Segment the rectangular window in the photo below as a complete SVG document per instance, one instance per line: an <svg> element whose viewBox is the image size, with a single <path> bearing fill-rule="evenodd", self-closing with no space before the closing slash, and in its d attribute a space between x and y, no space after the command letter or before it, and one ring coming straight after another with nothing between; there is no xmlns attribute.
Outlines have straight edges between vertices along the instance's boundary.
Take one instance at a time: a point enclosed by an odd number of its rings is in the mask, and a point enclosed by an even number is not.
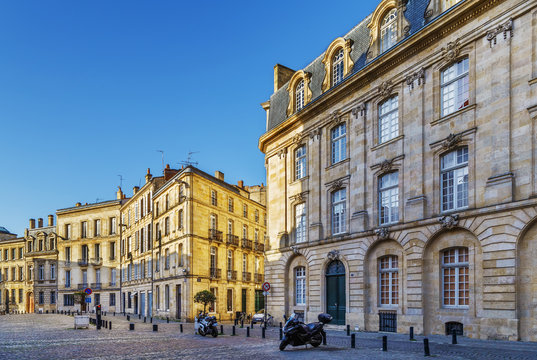
<svg viewBox="0 0 537 360"><path fill-rule="evenodd" d="M233 275L234 266L233 257L233 252L232 250L228 250L227 257L227 265L228 275L228 279L232 279Z"/></svg>
<svg viewBox="0 0 537 360"><path fill-rule="evenodd" d="M74 306L74 294L64 294L64 306Z"/></svg>
<svg viewBox="0 0 537 360"><path fill-rule="evenodd" d="M115 248L115 242L110 242L110 260L114 260L116 256L115 253L116 253Z"/></svg>
<svg viewBox="0 0 537 360"><path fill-rule="evenodd" d="M114 293L110 293L109 296L109 306L115 306L116 304L116 294Z"/></svg>
<svg viewBox="0 0 537 360"><path fill-rule="evenodd" d="M179 223L179 229L184 229L184 213L182 209L180 210L179 211L179 220L178 225Z"/></svg>
<svg viewBox="0 0 537 360"><path fill-rule="evenodd" d="M306 242L306 212L305 203L295 205L295 227L296 243Z"/></svg>
<svg viewBox="0 0 537 360"><path fill-rule="evenodd" d="M295 179L297 180L302 178L306 176L306 146L304 145L299 147L295 150Z"/></svg>
<svg viewBox="0 0 537 360"><path fill-rule="evenodd" d="M115 235L117 230L116 218L114 217L113 217L109 219L109 234L111 235Z"/></svg>
<svg viewBox="0 0 537 360"><path fill-rule="evenodd" d="M397 256L389 255L391 256L385 256L379 259L379 289L380 305L389 306L398 304L398 260Z"/></svg>
<svg viewBox="0 0 537 360"><path fill-rule="evenodd" d="M217 251L216 247L211 247L210 250L210 262L211 274L214 278L215 274L214 276L213 272L216 273L215 268L216 270L217 264Z"/></svg>
<svg viewBox="0 0 537 360"><path fill-rule="evenodd" d="M457 111L469 105L469 59L465 58L450 66L441 73L441 116L445 116Z"/></svg>
<svg viewBox="0 0 537 360"><path fill-rule="evenodd" d="M210 216L210 229L213 230L217 230L218 226L217 225L217 216L213 214L211 215Z"/></svg>
<svg viewBox="0 0 537 360"><path fill-rule="evenodd" d="M334 164L346 159L346 123L343 123L331 130L331 163Z"/></svg>
<svg viewBox="0 0 537 360"><path fill-rule="evenodd" d="M442 256L443 300L444 307L469 307L469 261L468 248L455 248L453 249L443 251Z"/></svg>
<svg viewBox="0 0 537 360"><path fill-rule="evenodd" d="M82 279L84 287L87 287L88 285L88 283L87 270L83 270L82 273Z"/></svg>
<svg viewBox="0 0 537 360"><path fill-rule="evenodd" d="M159 310L161 309L160 292L160 287L158 284L155 288L156 296L156 306L157 310Z"/></svg>
<svg viewBox="0 0 537 360"><path fill-rule="evenodd" d="M21 248L23 247L19 248L19 259L23 259L23 248Z"/></svg>
<svg viewBox="0 0 537 360"><path fill-rule="evenodd" d="M42 291L41 290L38 294L38 303L41 305L45 304L44 303L44 292Z"/></svg>
<svg viewBox="0 0 537 360"><path fill-rule="evenodd" d="M301 266L296 268L295 269L295 299L296 305L306 305L306 274L305 267Z"/></svg>
<svg viewBox="0 0 537 360"><path fill-rule="evenodd" d="M233 310L233 289L227 289L227 310L228 312L232 312Z"/></svg>
<svg viewBox="0 0 537 360"><path fill-rule="evenodd" d="M169 285L165 285L165 307L166 311L169 311L170 305L170 298Z"/></svg>
<svg viewBox="0 0 537 360"><path fill-rule="evenodd" d="M55 264L51 264L50 267L50 279L52 280L56 280L56 266ZM22 267L21 269L21 276L22 274Z"/></svg>
<svg viewBox="0 0 537 360"><path fill-rule="evenodd" d="M50 304L56 304L56 293L55 291L51 291L50 294Z"/></svg>
<svg viewBox="0 0 537 360"><path fill-rule="evenodd" d="M379 143L383 143L396 137L399 135L398 128L398 96L394 96L379 105Z"/></svg>
<svg viewBox="0 0 537 360"><path fill-rule="evenodd" d="M101 273L100 269L96 269L95 272L95 281L97 284L101 284Z"/></svg>
<svg viewBox="0 0 537 360"><path fill-rule="evenodd" d="M257 224L259 221L259 211L256 209L254 213L254 219Z"/></svg>
<svg viewBox="0 0 537 360"><path fill-rule="evenodd" d="M233 212L234 210L234 202L233 198L229 198L228 201L228 210L229 212Z"/></svg>
<svg viewBox="0 0 537 360"><path fill-rule="evenodd" d="M211 203L213 206L217 206L217 192L215 190L211 190Z"/></svg>
<svg viewBox="0 0 537 360"><path fill-rule="evenodd" d="M68 262L68 265L71 261L71 249L70 247L66 247L65 250L65 260L67 264Z"/></svg>
<svg viewBox="0 0 537 360"><path fill-rule="evenodd" d="M332 234L334 235L346 232L346 189L341 189L332 193Z"/></svg>
<svg viewBox="0 0 537 360"><path fill-rule="evenodd" d="M379 180L379 221L380 225L394 223L398 221L398 208L399 204L398 200L398 171L383 175Z"/></svg>
<svg viewBox="0 0 537 360"><path fill-rule="evenodd" d="M170 258L169 249L165 249L165 270L168 270L170 267Z"/></svg>
<svg viewBox="0 0 537 360"><path fill-rule="evenodd" d="M441 195L442 211L447 211L464 208L468 207L468 147L462 147L441 157Z"/></svg>
<svg viewBox="0 0 537 360"><path fill-rule="evenodd" d="M71 238L71 224L65 224L64 229L64 236L66 240L67 238L67 240Z"/></svg>
<svg viewBox="0 0 537 360"><path fill-rule="evenodd" d="M45 272L44 265L39 265L38 268L38 277L41 281L45 280ZM15 280L15 276L13 276L13 280Z"/></svg>
<svg viewBox="0 0 537 360"><path fill-rule="evenodd" d="M23 267L19 267L19 281L23 281L24 279L23 271ZM0 276L0 282L1 280L1 274ZM52 278L53 280L56 278Z"/></svg>
<svg viewBox="0 0 537 360"><path fill-rule="evenodd" d="M247 254L245 253L243 253L243 263L242 270L243 272L247 272L248 270Z"/></svg>
<svg viewBox="0 0 537 360"><path fill-rule="evenodd" d="M87 236L87 223L88 222L84 221L82 222L81 223L81 238L86 238Z"/></svg>
<svg viewBox="0 0 537 360"><path fill-rule="evenodd" d="M100 244L95 244L94 247L94 253L95 253L94 255L96 259L99 259L100 257Z"/></svg>
<svg viewBox="0 0 537 360"><path fill-rule="evenodd" d="M101 221L98 219L94 221L94 237L97 237L101 235Z"/></svg>
<svg viewBox="0 0 537 360"><path fill-rule="evenodd" d="M212 301L209 305L209 312L215 312L216 310L216 306L215 301ZM211 286L210 291L217 299L217 288L212 287Z"/></svg>
<svg viewBox="0 0 537 360"><path fill-rule="evenodd" d="M243 204L243 217L247 218L248 216L248 206L245 204Z"/></svg>
<svg viewBox="0 0 537 360"><path fill-rule="evenodd" d="M114 268L111 269L110 286L115 286L116 284L116 279L117 273L116 275L117 270Z"/></svg>
<svg viewBox="0 0 537 360"><path fill-rule="evenodd" d="M18 293L20 294L18 294L19 298L19 303L23 303L23 289L19 289ZM51 294L54 293L53 291Z"/></svg>
<svg viewBox="0 0 537 360"><path fill-rule="evenodd" d="M165 235L169 235L170 231L170 224L169 217L166 217L165 220Z"/></svg>
<svg viewBox="0 0 537 360"><path fill-rule="evenodd" d="M65 288L70 288L71 286L71 272L70 270L66 270L65 273Z"/></svg>

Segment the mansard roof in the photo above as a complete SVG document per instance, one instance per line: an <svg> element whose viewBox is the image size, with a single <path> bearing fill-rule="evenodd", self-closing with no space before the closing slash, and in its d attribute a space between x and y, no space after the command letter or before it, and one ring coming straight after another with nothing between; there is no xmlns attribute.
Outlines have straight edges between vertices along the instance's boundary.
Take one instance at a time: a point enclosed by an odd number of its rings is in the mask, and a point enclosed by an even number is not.
<svg viewBox="0 0 537 360"><path fill-rule="evenodd" d="M367 54L369 50L370 42L370 32L368 26L373 14L371 14L346 34L342 37L353 41L352 51L350 55L354 65L353 69L343 81L335 87L339 86L358 72L377 60L375 59L366 64ZM429 19L424 18L428 6L431 0L408 0L404 14L410 28L407 34L399 43L404 41L421 30L428 24L434 22L435 18ZM269 117L267 127L267 132L273 129L287 119L287 110L289 103L289 95L287 90L288 82L277 90L270 98L270 106ZM323 53L307 66L303 70L312 74L311 79L310 87L312 94L312 101L304 107L311 106L324 95L330 92L330 89L323 94L321 88L325 73L325 68L322 62L325 53ZM377 57L382 57L383 53Z"/></svg>

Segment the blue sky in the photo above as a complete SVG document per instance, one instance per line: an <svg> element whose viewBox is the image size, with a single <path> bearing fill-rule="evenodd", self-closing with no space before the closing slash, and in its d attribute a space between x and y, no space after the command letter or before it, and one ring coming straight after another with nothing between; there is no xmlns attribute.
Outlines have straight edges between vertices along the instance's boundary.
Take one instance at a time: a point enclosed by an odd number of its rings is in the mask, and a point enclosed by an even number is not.
<svg viewBox="0 0 537 360"><path fill-rule="evenodd" d="M45 217L58 209L73 206L77 202L95 202L114 198L122 174L124 192L131 196L133 186L142 183L147 167L157 176L162 170L161 154L156 150L164 150L164 161L176 169L192 150L199 168L212 174L217 170L223 171L228 182L234 183L242 179L248 184L265 183L264 155L257 148L258 137L265 131L265 114L259 104L267 100L273 91L273 67L277 62L297 70L304 67L322 53L333 39L343 35L375 9L377 1L353 1L334 3L323 1L205 1L189 2L165 0L93 1L0 0L0 225L21 236L30 218Z"/></svg>

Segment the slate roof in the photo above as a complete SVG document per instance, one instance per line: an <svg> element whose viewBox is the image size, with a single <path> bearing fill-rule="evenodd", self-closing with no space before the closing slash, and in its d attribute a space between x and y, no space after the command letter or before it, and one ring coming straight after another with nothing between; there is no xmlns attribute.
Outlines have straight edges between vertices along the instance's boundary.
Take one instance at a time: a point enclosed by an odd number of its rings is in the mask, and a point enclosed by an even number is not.
<svg viewBox="0 0 537 360"><path fill-rule="evenodd" d="M353 46L351 52L351 58L354 62L354 66L352 72L341 82L344 82L358 72L367 66L366 59L370 39L368 26L372 13L342 38L353 40ZM287 119L287 110L289 102L289 96L287 90L288 83L286 83L270 97L270 105L269 118L267 128L267 132L273 129ZM424 15L431 0L409 0L406 6L405 17L410 26L409 34L398 43L393 46L395 47L400 43L417 33L427 25ZM322 93L321 87L325 74L324 66L322 63L323 53L305 68L303 70L312 74L310 86L312 93L312 101L305 106L310 106L328 92ZM428 21L431 23L442 15ZM381 54L377 59L383 56Z"/></svg>
<svg viewBox="0 0 537 360"><path fill-rule="evenodd" d="M0 225L0 233L8 234L12 234L4 227L1 227Z"/></svg>

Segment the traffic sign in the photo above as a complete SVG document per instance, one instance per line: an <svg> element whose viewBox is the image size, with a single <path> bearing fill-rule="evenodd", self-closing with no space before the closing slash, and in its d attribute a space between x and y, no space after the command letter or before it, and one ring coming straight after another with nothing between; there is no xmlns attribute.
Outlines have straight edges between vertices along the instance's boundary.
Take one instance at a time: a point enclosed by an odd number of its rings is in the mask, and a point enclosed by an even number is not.
<svg viewBox="0 0 537 360"><path fill-rule="evenodd" d="M87 295L91 295L92 294L92 290L89 288L85 288L84 291Z"/></svg>
<svg viewBox="0 0 537 360"><path fill-rule="evenodd" d="M85 302L87 303L91 303L91 297L87 297L86 299L85 297Z"/></svg>
<svg viewBox="0 0 537 360"><path fill-rule="evenodd" d="M270 283L268 282L264 282L262 286L262 289L267 292L270 290Z"/></svg>

